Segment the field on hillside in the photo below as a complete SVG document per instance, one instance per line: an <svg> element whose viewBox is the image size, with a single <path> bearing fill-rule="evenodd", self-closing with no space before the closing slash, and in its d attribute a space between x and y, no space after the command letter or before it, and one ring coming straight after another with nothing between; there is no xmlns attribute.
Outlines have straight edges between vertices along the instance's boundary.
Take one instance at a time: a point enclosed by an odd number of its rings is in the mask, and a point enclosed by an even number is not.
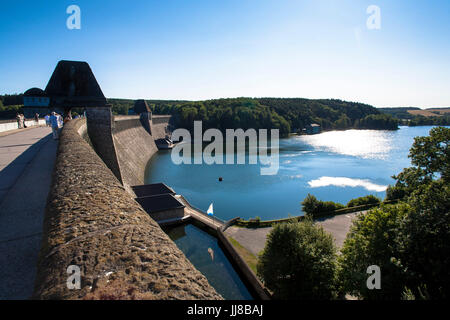
<svg viewBox="0 0 450 320"><path fill-rule="evenodd" d="M445 115L450 114L450 108L433 108L435 109L416 110L408 110L408 114L409 113L413 115L421 115L427 117L433 117Z"/></svg>

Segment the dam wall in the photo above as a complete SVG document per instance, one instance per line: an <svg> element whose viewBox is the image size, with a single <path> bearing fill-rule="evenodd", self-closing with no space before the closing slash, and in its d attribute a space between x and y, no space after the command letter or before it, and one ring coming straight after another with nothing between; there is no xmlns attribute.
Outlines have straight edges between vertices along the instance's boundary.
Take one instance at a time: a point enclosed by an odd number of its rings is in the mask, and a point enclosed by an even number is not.
<svg viewBox="0 0 450 320"><path fill-rule="evenodd" d="M146 167L149 160L158 150L153 137L144 127L139 116L116 116L114 119L114 126L112 132L115 147L123 184L127 187L137 185L144 184L144 176Z"/></svg>
<svg viewBox="0 0 450 320"><path fill-rule="evenodd" d="M43 240L38 263L38 268L33 298L38 299L218 299L222 298L210 285L205 277L195 268L178 248L133 198L88 142L90 140L100 141L98 137L92 137L90 128L82 118L68 122L64 127L61 134L51 188L47 202L44 224ZM117 155L119 166L123 169L121 157L130 151L132 141L135 148L138 139L146 137L130 118L114 121L113 146L117 144ZM69 288L67 284L73 270L80 269L80 288ZM129 165L130 170L144 160L144 156L138 158L138 151L126 155L131 158L136 158ZM154 150L151 144L149 148L142 151L148 155ZM86 139L88 131L91 139Z"/></svg>

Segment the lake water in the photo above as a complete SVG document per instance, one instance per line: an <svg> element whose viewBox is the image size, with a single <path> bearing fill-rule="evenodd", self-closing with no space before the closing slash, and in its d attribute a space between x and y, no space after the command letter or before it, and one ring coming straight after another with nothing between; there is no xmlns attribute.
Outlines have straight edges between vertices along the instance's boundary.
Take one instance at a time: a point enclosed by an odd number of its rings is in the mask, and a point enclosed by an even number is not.
<svg viewBox="0 0 450 320"><path fill-rule="evenodd" d="M171 161L170 151L160 151L150 160L146 173L146 183L164 182L188 199L193 205L206 211L210 203L214 203L214 214L225 221L238 216L246 219L258 216L263 220L289 217L289 215L301 215L301 202L309 192L319 199L347 203L350 199L371 194L384 198L386 187L394 182L391 176L398 173L404 168L410 166L409 151L415 136L427 136L432 126L420 127L402 127L396 131L362 130L333 131L311 136L294 136L280 140L279 169L277 175L267 176L260 175L260 164L254 165L247 164L243 165L190 165L184 164L176 165ZM217 177L223 177L223 181L219 182Z"/></svg>
<svg viewBox="0 0 450 320"><path fill-rule="evenodd" d="M231 300L252 300L253 298L220 247L217 239L213 236L192 224L183 225L164 229L167 234L176 244L194 266L207 278L209 282L223 298Z"/></svg>

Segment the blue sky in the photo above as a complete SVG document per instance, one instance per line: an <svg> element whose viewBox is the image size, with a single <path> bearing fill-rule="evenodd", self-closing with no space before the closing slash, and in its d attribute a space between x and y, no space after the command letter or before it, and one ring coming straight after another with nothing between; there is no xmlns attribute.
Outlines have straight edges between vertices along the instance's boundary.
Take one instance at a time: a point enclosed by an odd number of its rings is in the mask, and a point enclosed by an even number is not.
<svg viewBox="0 0 450 320"><path fill-rule="evenodd" d="M226 97L283 97L334 98L368 103L378 107L410 106L427 107L442 107L450 105L450 1L393 0L291 0L233 0L89 1L2 1L0 3L0 94L22 92L33 86L44 88L57 62L62 59L88 61L106 97L161 99L186 99L193 100ZM66 8L74 3L81 8L81 30L68 30ZM381 10L381 30L369 30L365 24L370 15L365 12L369 5L377 5Z"/></svg>

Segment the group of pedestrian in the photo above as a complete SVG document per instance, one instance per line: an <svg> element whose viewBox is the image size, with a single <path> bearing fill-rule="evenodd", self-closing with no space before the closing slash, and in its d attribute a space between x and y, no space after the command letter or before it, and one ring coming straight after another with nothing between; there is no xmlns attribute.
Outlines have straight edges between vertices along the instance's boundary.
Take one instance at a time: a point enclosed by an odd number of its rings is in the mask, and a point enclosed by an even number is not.
<svg viewBox="0 0 450 320"><path fill-rule="evenodd" d="M45 122L47 127L51 127L53 134L53 139L59 139L59 129L63 127L64 124L73 119L70 110L64 117L54 111L49 114L44 115ZM16 117L18 124L19 129L23 128L27 128L25 121L25 116L21 113L17 113ZM37 124L39 124L39 115L40 114L36 113L34 119ZM77 115L75 118L81 117Z"/></svg>
<svg viewBox="0 0 450 320"><path fill-rule="evenodd" d="M26 119L23 113L18 113L16 114L16 118L18 125L18 129L27 128L26 121ZM34 117L35 125L39 125L39 114L37 113L36 112Z"/></svg>

